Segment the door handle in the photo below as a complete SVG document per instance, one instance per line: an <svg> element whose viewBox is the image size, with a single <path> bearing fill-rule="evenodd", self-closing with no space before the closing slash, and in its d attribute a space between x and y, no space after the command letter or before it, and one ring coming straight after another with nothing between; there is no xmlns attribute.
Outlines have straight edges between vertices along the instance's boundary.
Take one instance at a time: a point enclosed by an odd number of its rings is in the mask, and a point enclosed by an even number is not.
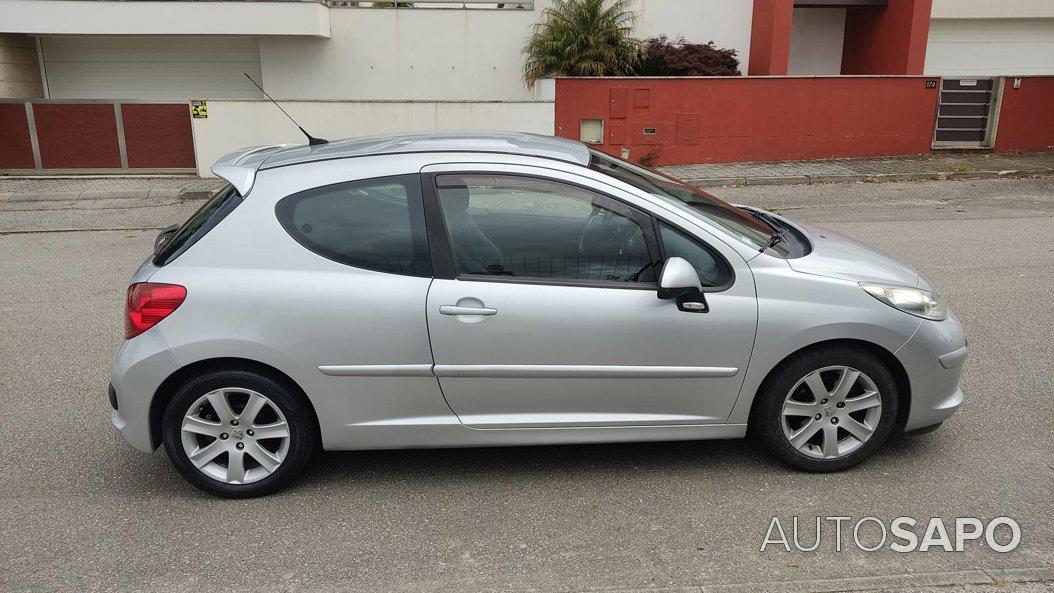
<svg viewBox="0 0 1054 593"><path fill-rule="evenodd" d="M497 314L497 310L492 308L478 307L470 307L451 305L442 305L439 310L440 314L456 316L465 315L492 316Z"/></svg>

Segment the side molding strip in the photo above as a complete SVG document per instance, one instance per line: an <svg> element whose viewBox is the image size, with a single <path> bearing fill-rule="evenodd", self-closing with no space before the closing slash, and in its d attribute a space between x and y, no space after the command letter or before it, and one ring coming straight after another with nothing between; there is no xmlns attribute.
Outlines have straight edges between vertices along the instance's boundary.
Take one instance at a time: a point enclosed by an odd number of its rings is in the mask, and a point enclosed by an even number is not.
<svg viewBox="0 0 1054 593"><path fill-rule="evenodd" d="M318 367L319 371L328 376L361 377L428 377L471 378L668 378L722 378L736 376L740 370L734 367L627 366L623 365L449 365L406 364L402 365L326 365Z"/></svg>
<svg viewBox="0 0 1054 593"><path fill-rule="evenodd" d="M402 365L334 365L318 366L319 371L326 375L333 376L364 377L433 377L432 364L404 364Z"/></svg>
<svg viewBox="0 0 1054 593"><path fill-rule="evenodd" d="M732 377L738 374L739 369L734 367L690 367L656 366L594 365L435 365L434 373L437 377L466 378L699 378L711 378Z"/></svg>

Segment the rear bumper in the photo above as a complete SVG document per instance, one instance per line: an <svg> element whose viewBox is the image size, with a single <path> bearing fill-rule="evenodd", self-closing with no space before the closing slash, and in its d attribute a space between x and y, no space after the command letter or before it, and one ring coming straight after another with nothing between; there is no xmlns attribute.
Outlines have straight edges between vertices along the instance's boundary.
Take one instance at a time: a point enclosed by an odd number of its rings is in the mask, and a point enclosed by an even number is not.
<svg viewBox="0 0 1054 593"><path fill-rule="evenodd" d="M968 354L966 339L961 326L955 316L950 313L948 319L940 322L924 321L911 340L895 353L906 370L911 387L910 409L903 430L910 432L939 424L954 414L964 403L964 395L960 385L962 369Z"/></svg>
<svg viewBox="0 0 1054 593"><path fill-rule="evenodd" d="M110 402L112 424L126 441L139 451L150 452L156 448L150 425L150 409L153 398L162 382L179 368L156 327L152 328L132 339L124 341L120 347L111 366L110 379L113 391Z"/></svg>

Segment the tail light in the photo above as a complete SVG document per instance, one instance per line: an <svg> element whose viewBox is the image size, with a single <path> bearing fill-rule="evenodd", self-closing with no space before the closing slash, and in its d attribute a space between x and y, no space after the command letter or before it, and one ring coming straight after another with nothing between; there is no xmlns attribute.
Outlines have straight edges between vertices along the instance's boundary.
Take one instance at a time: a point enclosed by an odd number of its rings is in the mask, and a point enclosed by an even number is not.
<svg viewBox="0 0 1054 593"><path fill-rule="evenodd" d="M125 330L125 338L130 339L142 333L155 325L174 311L184 302L187 293L185 287L179 285L147 282L132 284L128 289L126 305Z"/></svg>

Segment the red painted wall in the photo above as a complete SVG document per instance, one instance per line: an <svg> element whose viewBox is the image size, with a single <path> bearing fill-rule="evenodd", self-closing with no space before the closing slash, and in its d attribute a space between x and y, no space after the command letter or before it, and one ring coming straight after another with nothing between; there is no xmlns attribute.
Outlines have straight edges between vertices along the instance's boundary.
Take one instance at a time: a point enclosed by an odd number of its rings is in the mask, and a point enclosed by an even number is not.
<svg viewBox="0 0 1054 593"><path fill-rule="evenodd" d="M196 167L189 109L186 104L121 104L128 162L130 168L191 168Z"/></svg>
<svg viewBox="0 0 1054 593"><path fill-rule="evenodd" d="M0 169L33 169L35 165L33 156L25 105L21 103L2 103L0 107L0 147Z"/></svg>
<svg viewBox="0 0 1054 593"><path fill-rule="evenodd" d="M120 168L121 164L114 106L108 103L86 104L68 104L51 103L47 104L34 104L33 108L43 169L72 168Z"/></svg>
<svg viewBox="0 0 1054 593"><path fill-rule="evenodd" d="M930 153L938 90L926 88L926 77L735 78L605 79L556 79L556 135L578 140L581 118L604 119L605 140L601 150L618 156L623 145L630 147L630 159L635 161L652 150L661 150L655 164L663 165L720 162L785 160L917 154ZM654 134L644 134L644 128L654 128Z"/></svg>
<svg viewBox="0 0 1054 593"><path fill-rule="evenodd" d="M847 10L843 47L842 74L922 75L924 68L932 4L932 0L889 0L888 7L852 7Z"/></svg>
<svg viewBox="0 0 1054 593"><path fill-rule="evenodd" d="M793 0L754 0L748 70L748 75L786 75L788 70L793 14Z"/></svg>
<svg viewBox="0 0 1054 593"><path fill-rule="evenodd" d="M1054 77L1030 77L1022 78L1021 88L1013 89L1013 77L1006 77L994 147L995 152L1034 152L1054 150Z"/></svg>

